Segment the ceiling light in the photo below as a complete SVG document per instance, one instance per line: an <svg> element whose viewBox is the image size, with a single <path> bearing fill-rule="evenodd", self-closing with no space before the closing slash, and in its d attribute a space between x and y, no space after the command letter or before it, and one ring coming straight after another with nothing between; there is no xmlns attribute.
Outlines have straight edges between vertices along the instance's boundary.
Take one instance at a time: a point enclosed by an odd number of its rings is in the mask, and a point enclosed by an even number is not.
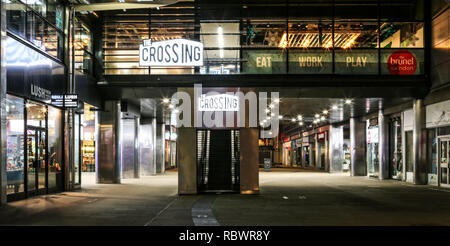
<svg viewBox="0 0 450 246"><path fill-rule="evenodd" d="M278 98L274 99L275 104L276 103L279 103L280 102L279 98Z"/></svg>
<svg viewBox="0 0 450 246"><path fill-rule="evenodd" d="M171 103L169 106L170 109L173 109L174 107L173 103L172 105Z"/></svg>
<svg viewBox="0 0 450 246"><path fill-rule="evenodd" d="M323 116L319 119L323 121L326 119L325 116Z"/></svg>
<svg viewBox="0 0 450 246"><path fill-rule="evenodd" d="M332 108L333 110L337 110L338 108L338 106L337 105L333 105Z"/></svg>
<svg viewBox="0 0 450 246"><path fill-rule="evenodd" d="M321 116L319 114L315 114L315 118L319 118Z"/></svg>
<svg viewBox="0 0 450 246"><path fill-rule="evenodd" d="M328 114L328 110L323 110L323 114L326 114L324 115Z"/></svg>
<svg viewBox="0 0 450 246"><path fill-rule="evenodd" d="M263 126L265 124L262 122L260 122L260 126Z"/></svg>
<svg viewBox="0 0 450 246"><path fill-rule="evenodd" d="M303 126L303 122L299 122L299 125L302 126Z"/></svg>
<svg viewBox="0 0 450 246"><path fill-rule="evenodd" d="M271 111L269 109L265 109L265 112L268 113Z"/></svg>
<svg viewBox="0 0 450 246"><path fill-rule="evenodd" d="M276 115L273 113L271 113L272 118L274 116Z"/></svg>
<svg viewBox="0 0 450 246"><path fill-rule="evenodd" d="M270 104L269 107L270 108L274 108L274 104Z"/></svg>
<svg viewBox="0 0 450 246"><path fill-rule="evenodd" d="M294 118L292 118L291 121L294 122L297 120Z"/></svg>
<svg viewBox="0 0 450 246"><path fill-rule="evenodd" d="M279 119L283 119L283 116L281 115L278 116Z"/></svg>
<svg viewBox="0 0 450 246"><path fill-rule="evenodd" d="M218 38L218 43L219 49L220 47L219 54L220 58L224 58L224 52L223 48L224 44L223 34L223 30L222 26L220 26L217 28Z"/></svg>
<svg viewBox="0 0 450 246"><path fill-rule="evenodd" d="M345 104L351 104L352 102L352 100L350 99L346 99L345 102Z"/></svg>
<svg viewBox="0 0 450 246"><path fill-rule="evenodd" d="M163 103L169 103L170 100L168 98L164 98L162 99Z"/></svg>
<svg viewBox="0 0 450 246"><path fill-rule="evenodd" d="M302 120L302 115L298 115L297 118L298 120Z"/></svg>
<svg viewBox="0 0 450 246"><path fill-rule="evenodd" d="M176 109L173 111L175 114L179 113L179 111L180 110Z"/></svg>

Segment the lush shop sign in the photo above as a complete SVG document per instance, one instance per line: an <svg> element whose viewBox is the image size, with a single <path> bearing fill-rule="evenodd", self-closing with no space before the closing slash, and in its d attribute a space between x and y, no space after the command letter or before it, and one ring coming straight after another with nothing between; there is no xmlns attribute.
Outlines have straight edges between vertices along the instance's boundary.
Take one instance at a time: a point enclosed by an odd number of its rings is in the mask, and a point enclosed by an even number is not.
<svg viewBox="0 0 450 246"><path fill-rule="evenodd" d="M203 44L200 42L183 39L176 39L154 42L150 38L142 42L139 47L139 66L160 66L164 67L173 66L181 67L192 66L203 66Z"/></svg>

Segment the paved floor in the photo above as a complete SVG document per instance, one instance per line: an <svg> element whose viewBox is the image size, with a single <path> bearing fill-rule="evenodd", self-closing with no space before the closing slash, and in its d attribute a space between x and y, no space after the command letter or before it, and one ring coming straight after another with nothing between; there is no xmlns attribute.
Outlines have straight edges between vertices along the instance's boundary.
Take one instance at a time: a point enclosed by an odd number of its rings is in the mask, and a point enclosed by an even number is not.
<svg viewBox="0 0 450 246"><path fill-rule="evenodd" d="M450 189L442 189L432 186L417 186L392 180L382 181L365 177L349 177L345 174L332 174L317 172L280 169L271 172L260 172L261 195L222 194L218 195L177 196L177 173L172 171L164 175L142 178L138 180L125 180L119 185L101 185L93 184L85 185L80 192L67 192L28 199L9 203L0 209L0 225L183 225L356 225L450 225Z"/></svg>

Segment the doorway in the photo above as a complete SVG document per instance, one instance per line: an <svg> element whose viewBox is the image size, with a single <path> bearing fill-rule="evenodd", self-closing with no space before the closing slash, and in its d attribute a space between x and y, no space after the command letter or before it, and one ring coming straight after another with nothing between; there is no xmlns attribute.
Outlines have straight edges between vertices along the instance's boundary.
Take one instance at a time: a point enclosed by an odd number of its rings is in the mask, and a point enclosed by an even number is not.
<svg viewBox="0 0 450 246"><path fill-rule="evenodd" d="M28 126L27 133L27 171L28 195L45 194L46 192L47 183L46 168L46 151L47 147L46 140L46 133L45 129L41 128Z"/></svg>
<svg viewBox="0 0 450 246"><path fill-rule="evenodd" d="M239 192L239 164L240 152L239 130L197 130L197 164L198 168L197 179L197 183L199 192Z"/></svg>
<svg viewBox="0 0 450 246"><path fill-rule="evenodd" d="M445 186L450 187L450 176L449 178L450 162L449 160L450 156L450 136L445 136L447 137L439 137L438 140L438 160L439 164L438 173L438 184L441 186Z"/></svg>

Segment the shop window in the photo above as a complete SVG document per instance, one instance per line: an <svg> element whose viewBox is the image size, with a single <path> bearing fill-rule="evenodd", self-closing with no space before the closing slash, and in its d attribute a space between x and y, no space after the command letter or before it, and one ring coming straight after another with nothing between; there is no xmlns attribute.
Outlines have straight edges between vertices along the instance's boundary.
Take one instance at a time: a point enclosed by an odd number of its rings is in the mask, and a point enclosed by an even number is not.
<svg viewBox="0 0 450 246"><path fill-rule="evenodd" d="M43 39L45 27L43 26L45 25L43 20L38 16L29 12L29 14L27 14L27 39L32 43L39 48L45 51L45 47L43 43Z"/></svg>
<svg viewBox="0 0 450 246"><path fill-rule="evenodd" d="M413 132L411 131L407 131L405 134L405 150L406 168L406 172L413 172Z"/></svg>
<svg viewBox="0 0 450 246"><path fill-rule="evenodd" d="M333 14L333 9L332 0L288 0L288 8L289 20L300 18L303 20L314 20L331 21Z"/></svg>
<svg viewBox="0 0 450 246"><path fill-rule="evenodd" d="M246 36L243 37L242 44L242 48L250 47L248 48L262 47L283 49L288 47L288 39L286 25L286 21L284 20L263 21L259 20L248 20L244 20L242 33Z"/></svg>
<svg viewBox="0 0 450 246"><path fill-rule="evenodd" d="M75 32L75 40L74 44L75 48L75 68L79 71L86 74L93 74L93 62L92 39L92 34L88 28L81 23L82 22L77 21L78 25L76 25Z"/></svg>
<svg viewBox="0 0 450 246"><path fill-rule="evenodd" d="M61 110L51 106L48 106L48 151L49 155L48 160L48 189L54 189L61 190L63 182L62 177L62 156L63 154L61 132L62 128L61 121L61 117L62 115Z"/></svg>
<svg viewBox="0 0 450 246"><path fill-rule="evenodd" d="M24 169L25 165L24 160L24 100L20 98L8 95L7 94L6 105L7 118L6 123L7 145L7 162L6 167L7 189L7 194L15 194L24 192Z"/></svg>
<svg viewBox="0 0 450 246"><path fill-rule="evenodd" d="M26 19L26 6L17 0L12 0L6 3L7 27L7 29L12 32L20 36L25 37Z"/></svg>

